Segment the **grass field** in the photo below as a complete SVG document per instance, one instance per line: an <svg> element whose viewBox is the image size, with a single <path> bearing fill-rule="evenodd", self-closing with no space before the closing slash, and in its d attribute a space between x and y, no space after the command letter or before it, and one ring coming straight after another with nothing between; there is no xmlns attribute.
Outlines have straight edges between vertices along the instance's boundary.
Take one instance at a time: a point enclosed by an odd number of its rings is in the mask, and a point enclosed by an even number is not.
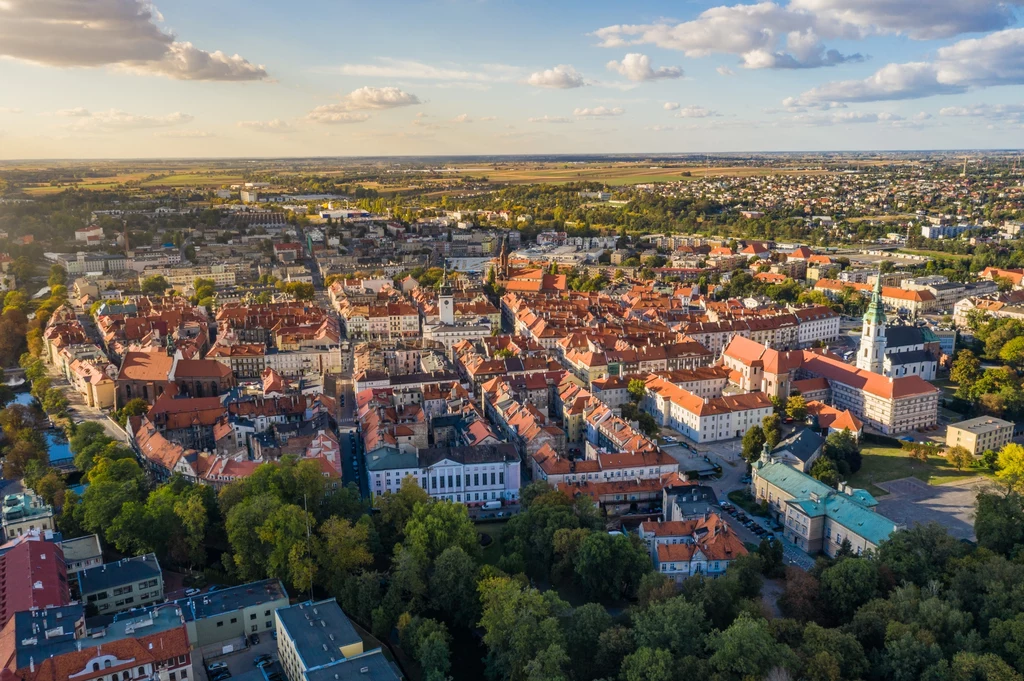
<svg viewBox="0 0 1024 681"><path fill-rule="evenodd" d="M963 259L969 259L973 256L964 254L956 254L939 251L926 250L900 249L899 252L916 255L938 258Z"/></svg>
<svg viewBox="0 0 1024 681"><path fill-rule="evenodd" d="M489 522L476 524L477 533L489 535L493 540L491 544L482 549L482 555L483 563L496 566L503 553L502 536L503 530L507 521L501 521L497 522Z"/></svg>
<svg viewBox="0 0 1024 681"><path fill-rule="evenodd" d="M165 186L175 187L180 186L221 186L219 185L240 183L244 180L241 174L218 173L180 173L140 183L142 187Z"/></svg>
<svg viewBox="0 0 1024 681"><path fill-rule="evenodd" d="M984 474L978 469L972 468L958 471L942 457L933 456L925 463L912 459L905 450L898 447L873 445L863 447L861 451L863 462L862 468L847 481L855 487L864 488L874 495L879 496L887 493L874 483L909 477L914 477L930 484L940 484L962 480Z"/></svg>

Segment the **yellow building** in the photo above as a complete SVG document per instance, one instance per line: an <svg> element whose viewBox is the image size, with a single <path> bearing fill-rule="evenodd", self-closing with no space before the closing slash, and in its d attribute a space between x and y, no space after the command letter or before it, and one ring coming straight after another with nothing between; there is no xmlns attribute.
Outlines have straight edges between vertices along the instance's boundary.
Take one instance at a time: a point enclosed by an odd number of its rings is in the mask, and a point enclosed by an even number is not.
<svg viewBox="0 0 1024 681"><path fill-rule="evenodd" d="M947 432L946 443L948 447L962 446L974 455L979 455L987 450L999 450L1013 439L1014 423L990 416L983 416L949 425Z"/></svg>

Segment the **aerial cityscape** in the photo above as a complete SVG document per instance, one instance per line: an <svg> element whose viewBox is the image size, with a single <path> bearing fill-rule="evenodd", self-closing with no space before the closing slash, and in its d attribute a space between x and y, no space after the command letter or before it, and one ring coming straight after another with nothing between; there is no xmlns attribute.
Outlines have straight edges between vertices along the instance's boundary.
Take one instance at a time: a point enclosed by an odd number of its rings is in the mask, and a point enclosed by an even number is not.
<svg viewBox="0 0 1024 681"><path fill-rule="evenodd" d="M1024 153L1024 34L1016 0L798 0L752 3L374 3L99 0L0 0L0 535L0 681L1024 681Z"/></svg>

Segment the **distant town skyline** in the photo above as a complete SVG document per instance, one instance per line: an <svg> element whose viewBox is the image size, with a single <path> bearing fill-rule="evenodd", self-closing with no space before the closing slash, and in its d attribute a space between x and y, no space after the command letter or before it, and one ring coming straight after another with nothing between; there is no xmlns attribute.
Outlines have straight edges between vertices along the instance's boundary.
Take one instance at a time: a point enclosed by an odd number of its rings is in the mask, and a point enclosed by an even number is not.
<svg viewBox="0 0 1024 681"><path fill-rule="evenodd" d="M1015 148L1024 146L1024 32L1017 13L1024 0L786 0L729 4L713 2L498 2L487 0L370 3L167 0L153 4L139 0L0 0L0 158L87 158L450 155Z"/></svg>

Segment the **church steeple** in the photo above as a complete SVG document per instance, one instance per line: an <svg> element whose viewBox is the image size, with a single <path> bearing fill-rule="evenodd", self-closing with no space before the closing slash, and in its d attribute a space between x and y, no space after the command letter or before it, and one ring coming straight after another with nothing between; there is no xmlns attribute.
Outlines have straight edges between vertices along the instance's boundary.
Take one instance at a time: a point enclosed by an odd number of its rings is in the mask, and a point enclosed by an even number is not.
<svg viewBox="0 0 1024 681"><path fill-rule="evenodd" d="M503 237L501 247L499 254L498 273L500 279L507 280L509 275L509 255L508 250L507 237Z"/></svg>
<svg viewBox="0 0 1024 681"><path fill-rule="evenodd" d="M438 301L439 305L439 316L441 324L450 325L455 323L454 310L454 300L452 288L448 281L446 267L440 284Z"/></svg>
<svg viewBox="0 0 1024 681"><path fill-rule="evenodd" d="M863 319L862 334L860 348L857 357L857 368L879 374L884 374L884 366L886 342L886 319L882 297L882 274L879 270L869 305Z"/></svg>

